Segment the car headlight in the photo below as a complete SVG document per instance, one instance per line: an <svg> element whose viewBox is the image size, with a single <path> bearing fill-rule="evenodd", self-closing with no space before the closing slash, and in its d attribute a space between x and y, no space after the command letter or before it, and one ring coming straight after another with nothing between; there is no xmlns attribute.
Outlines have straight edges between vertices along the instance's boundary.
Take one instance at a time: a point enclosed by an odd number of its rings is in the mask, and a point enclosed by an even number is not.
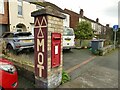
<svg viewBox="0 0 120 90"><path fill-rule="evenodd" d="M16 71L16 68L12 65L6 64L2 64L1 66L0 64L0 69L12 74Z"/></svg>

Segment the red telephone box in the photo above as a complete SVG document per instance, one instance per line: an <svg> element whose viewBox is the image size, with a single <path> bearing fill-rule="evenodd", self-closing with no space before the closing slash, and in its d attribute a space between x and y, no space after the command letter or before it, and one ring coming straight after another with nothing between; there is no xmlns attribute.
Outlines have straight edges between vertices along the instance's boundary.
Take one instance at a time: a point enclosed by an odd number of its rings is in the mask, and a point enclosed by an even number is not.
<svg viewBox="0 0 120 90"><path fill-rule="evenodd" d="M51 54L52 58L51 56L52 61L51 59L52 63L51 61L52 66L53 67L51 68L56 67L60 65L61 55L61 34L59 33L52 33L52 45L51 43L52 47L51 45L51 51L52 53L51 52L52 56Z"/></svg>

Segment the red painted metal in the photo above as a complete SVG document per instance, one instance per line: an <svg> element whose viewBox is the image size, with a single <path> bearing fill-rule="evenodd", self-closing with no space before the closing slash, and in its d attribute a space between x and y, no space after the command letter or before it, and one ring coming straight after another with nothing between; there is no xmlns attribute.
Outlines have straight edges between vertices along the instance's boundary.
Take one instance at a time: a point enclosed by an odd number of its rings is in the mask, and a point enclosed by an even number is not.
<svg viewBox="0 0 120 90"><path fill-rule="evenodd" d="M15 73L10 73L5 71L1 69L0 70L0 87L4 88L5 90L8 89L15 90L13 89L17 88L18 84L18 78L17 71L13 72ZM13 63L4 58L0 58L0 64L11 65L15 66L13 64Z"/></svg>
<svg viewBox="0 0 120 90"><path fill-rule="evenodd" d="M61 34L59 33L52 33L52 43L51 46L52 44L51 50L51 55L52 53L51 57L52 56L51 58L52 60L51 65L52 63L52 68L56 67L60 65L61 53Z"/></svg>

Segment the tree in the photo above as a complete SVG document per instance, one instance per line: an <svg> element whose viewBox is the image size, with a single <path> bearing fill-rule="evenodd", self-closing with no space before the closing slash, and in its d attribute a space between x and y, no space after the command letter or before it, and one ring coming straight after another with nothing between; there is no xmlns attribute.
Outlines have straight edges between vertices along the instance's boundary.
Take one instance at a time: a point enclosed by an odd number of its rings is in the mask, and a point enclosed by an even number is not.
<svg viewBox="0 0 120 90"><path fill-rule="evenodd" d="M75 30L76 39L84 40L85 39L89 39L93 38L93 34L94 36L92 26L90 22L86 21L81 21L83 22L80 22L77 26Z"/></svg>

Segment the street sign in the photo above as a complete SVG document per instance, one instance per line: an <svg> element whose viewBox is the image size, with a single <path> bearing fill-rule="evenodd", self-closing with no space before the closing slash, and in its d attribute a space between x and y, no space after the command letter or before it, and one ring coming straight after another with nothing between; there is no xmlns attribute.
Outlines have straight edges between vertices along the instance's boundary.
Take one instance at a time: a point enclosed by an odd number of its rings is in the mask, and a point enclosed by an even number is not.
<svg viewBox="0 0 120 90"><path fill-rule="evenodd" d="M118 31L119 26L118 25L114 25L113 27L113 31Z"/></svg>
<svg viewBox="0 0 120 90"><path fill-rule="evenodd" d="M114 50L116 46L116 33L118 30L119 26L118 25L114 25L113 27L114 35Z"/></svg>

